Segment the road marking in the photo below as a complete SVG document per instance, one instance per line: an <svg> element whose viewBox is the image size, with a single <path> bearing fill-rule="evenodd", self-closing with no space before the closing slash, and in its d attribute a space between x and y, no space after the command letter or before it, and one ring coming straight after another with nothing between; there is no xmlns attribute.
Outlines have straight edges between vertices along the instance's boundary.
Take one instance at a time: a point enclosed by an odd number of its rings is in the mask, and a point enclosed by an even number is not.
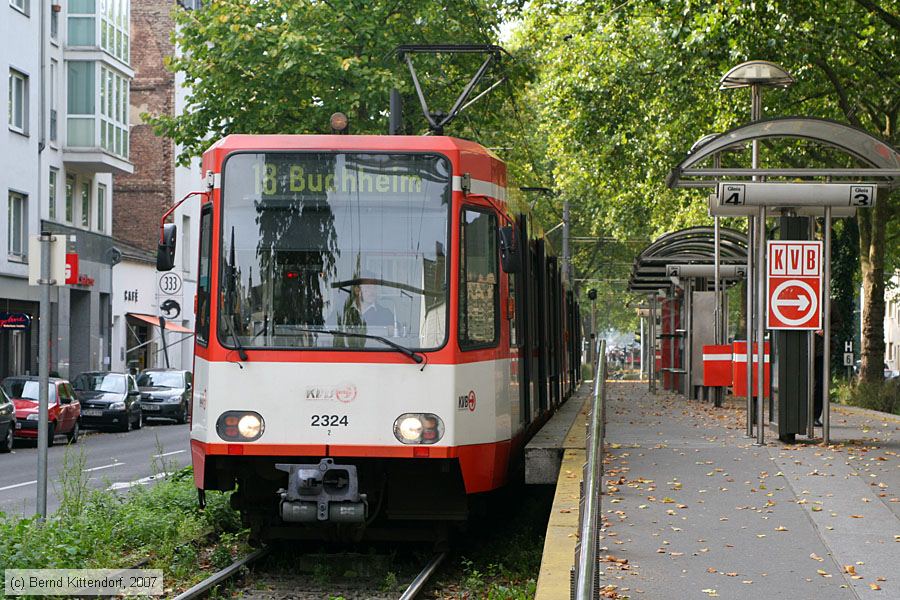
<svg viewBox="0 0 900 600"><path fill-rule="evenodd" d="M35 480L30 481L3 487L0 487L0 491L4 491L22 487L29 485L35 484L38 482Z"/></svg>
<svg viewBox="0 0 900 600"><path fill-rule="evenodd" d="M157 474L145 477L129 482L118 482L113 484L107 488L107 491L112 491L126 489L140 485L146 485L152 483L157 480L167 477L169 473L162 472Z"/></svg>
<svg viewBox="0 0 900 600"><path fill-rule="evenodd" d="M101 470L127 464L123 462L117 462L112 464L100 466L92 468L85 469L82 471L86 473L91 472Z"/></svg>
<svg viewBox="0 0 900 600"><path fill-rule="evenodd" d="M153 458L160 458L173 455L178 454L185 452L185 450L176 450L178 451L173 451L165 453L158 454L153 456Z"/></svg>

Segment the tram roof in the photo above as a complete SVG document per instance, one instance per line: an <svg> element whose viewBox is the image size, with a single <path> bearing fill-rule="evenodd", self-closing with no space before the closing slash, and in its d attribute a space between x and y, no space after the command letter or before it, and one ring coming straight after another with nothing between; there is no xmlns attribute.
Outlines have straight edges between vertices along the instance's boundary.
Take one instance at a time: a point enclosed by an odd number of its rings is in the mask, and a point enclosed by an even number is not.
<svg viewBox="0 0 900 600"><path fill-rule="evenodd" d="M635 257L628 285L630 291L647 292L669 287L672 283L666 272L666 265L675 263L682 264L710 265L714 263L715 246L714 227L700 226L685 229L664 234L655 240ZM734 229L720 227L720 264L741 265L746 263L747 253L747 235Z"/></svg>
<svg viewBox="0 0 900 600"><path fill-rule="evenodd" d="M260 134L232 134L221 139L212 145L205 153L215 153L217 159L222 159L226 155L236 150L309 151L363 151L386 152L430 152L452 153L463 152L469 154L481 155L503 162L500 158L487 148L473 141L447 136L356 135Z"/></svg>

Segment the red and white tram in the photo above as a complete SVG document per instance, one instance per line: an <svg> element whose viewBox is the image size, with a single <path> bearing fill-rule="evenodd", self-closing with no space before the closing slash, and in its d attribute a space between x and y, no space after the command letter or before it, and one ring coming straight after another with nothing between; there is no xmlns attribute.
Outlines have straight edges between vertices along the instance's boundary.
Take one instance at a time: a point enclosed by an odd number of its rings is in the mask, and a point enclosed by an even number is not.
<svg viewBox="0 0 900 600"><path fill-rule="evenodd" d="M201 212L194 378L190 436L195 482L198 490L236 490L232 501L259 537L324 537L337 531L376 532L392 521L442 522L466 519L474 496L503 487L520 469L524 444L574 388L580 363L579 312L570 291L562 286L559 262L525 216L508 214L505 163L475 142L441 136L231 135L214 144L202 157L207 187ZM174 249L174 225L162 227L159 268L170 268Z"/></svg>

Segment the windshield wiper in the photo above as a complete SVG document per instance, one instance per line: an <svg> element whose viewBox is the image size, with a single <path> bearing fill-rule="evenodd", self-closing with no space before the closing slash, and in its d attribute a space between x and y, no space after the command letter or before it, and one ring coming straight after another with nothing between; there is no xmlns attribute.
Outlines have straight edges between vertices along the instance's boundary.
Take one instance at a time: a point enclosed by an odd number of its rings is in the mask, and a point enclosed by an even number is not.
<svg viewBox="0 0 900 600"><path fill-rule="evenodd" d="M225 321L228 326L229 331L234 342L239 357L241 361L247 361L248 357L235 331L230 315L225 315Z"/></svg>
<svg viewBox="0 0 900 600"><path fill-rule="evenodd" d="M334 335L339 335L347 337L353 337L377 340L389 346L399 352L412 359L415 363L420 364L424 361L424 356L387 338L377 335L326 329L318 329L291 327L292 330L297 331L311 333L322 333Z"/></svg>

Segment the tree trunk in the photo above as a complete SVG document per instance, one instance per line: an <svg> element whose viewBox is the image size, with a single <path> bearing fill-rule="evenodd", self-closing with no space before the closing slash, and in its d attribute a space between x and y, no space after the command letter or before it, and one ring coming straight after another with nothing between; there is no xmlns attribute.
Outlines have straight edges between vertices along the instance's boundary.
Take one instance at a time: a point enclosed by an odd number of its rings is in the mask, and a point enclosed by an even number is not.
<svg viewBox="0 0 900 600"><path fill-rule="evenodd" d="M885 294L884 264L885 250L885 233L889 210L887 197L879 200L871 210L858 210L859 220L860 264L863 287L861 356L861 380L875 383L883 381L883 370L885 346L884 338Z"/></svg>

